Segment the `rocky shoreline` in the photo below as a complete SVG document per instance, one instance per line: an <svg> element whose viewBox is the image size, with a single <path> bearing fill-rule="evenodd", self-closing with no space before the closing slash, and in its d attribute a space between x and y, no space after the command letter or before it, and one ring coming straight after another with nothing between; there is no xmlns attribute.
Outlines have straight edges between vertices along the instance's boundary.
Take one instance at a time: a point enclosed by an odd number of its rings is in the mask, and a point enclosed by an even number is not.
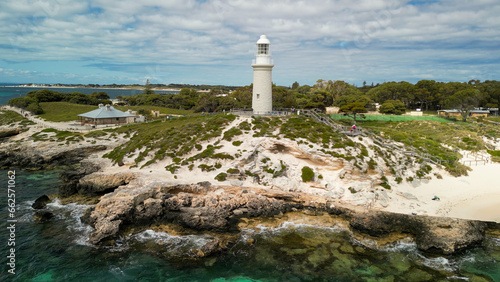
<svg viewBox="0 0 500 282"><path fill-rule="evenodd" d="M395 233L406 234L414 238L420 250L426 252L446 255L456 253L483 243L487 229L500 230L500 224L481 221L394 213L348 204L335 199L300 191L285 191L278 187L262 188L237 185L213 185L207 181L194 184L180 184L167 181L150 180L143 174L124 172L121 168L114 173L104 172L100 164L88 156L108 149L106 145L94 145L57 146L42 142L34 146L24 143L15 143L5 144L0 150L0 167L36 170L63 168L60 178L62 182L59 188L59 196L64 198L76 195L96 197L100 197L98 203L87 211L81 220L95 229L89 236L89 243L99 246L109 245L135 228L147 228L164 224L173 224L191 232L210 232L222 235L238 233L243 222L249 219L279 218L291 212L304 213L313 216L318 215L347 220L350 228L353 232L379 238L383 238ZM205 256L226 248L231 242L214 241L207 244L198 256ZM50 215L39 212L41 221L50 220ZM331 227L328 220L324 227Z"/></svg>
<svg viewBox="0 0 500 282"><path fill-rule="evenodd" d="M244 219L257 218L281 217L288 212L302 212L311 215L328 215L335 218L348 220L350 229L354 232L379 238L395 233L407 234L414 237L420 251L447 255L459 252L471 247L479 246L484 241L486 228L499 228L499 224L468 220L415 215L408 215L372 210L365 211L353 206L349 207L338 202L325 201L320 198L300 193L232 187L211 186L208 182L191 185L171 185L164 186L159 183L147 184L136 182L119 188L111 193L104 195L96 206L89 209L81 220L95 228L90 235L89 242L96 245L112 244L115 240L131 227L147 227L162 224L173 223L193 231L208 231L218 233L230 233L239 232L238 226Z"/></svg>

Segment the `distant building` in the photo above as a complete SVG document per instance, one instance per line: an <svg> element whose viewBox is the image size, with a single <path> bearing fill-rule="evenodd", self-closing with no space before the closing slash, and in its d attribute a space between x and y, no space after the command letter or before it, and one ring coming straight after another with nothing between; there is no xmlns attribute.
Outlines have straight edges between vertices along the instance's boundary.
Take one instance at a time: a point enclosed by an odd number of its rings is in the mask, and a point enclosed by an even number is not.
<svg viewBox="0 0 500 282"><path fill-rule="evenodd" d="M129 111L125 112L115 109L113 106L100 104L98 109L82 114L78 115L78 121L83 125L92 125L96 126L101 125L110 125L119 124L132 123L140 121L141 117L135 114L136 112Z"/></svg>
<svg viewBox="0 0 500 282"><path fill-rule="evenodd" d="M459 110L455 109L449 109L445 110L438 110L438 116L451 117L461 117L461 113ZM469 117L488 117L488 116L490 113L490 111L488 110L475 109L470 111L469 112Z"/></svg>

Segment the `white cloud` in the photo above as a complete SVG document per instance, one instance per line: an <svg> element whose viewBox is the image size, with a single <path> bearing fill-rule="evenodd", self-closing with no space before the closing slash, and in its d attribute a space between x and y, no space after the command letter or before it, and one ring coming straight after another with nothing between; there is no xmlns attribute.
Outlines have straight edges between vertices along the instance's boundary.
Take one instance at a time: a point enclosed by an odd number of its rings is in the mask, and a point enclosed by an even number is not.
<svg viewBox="0 0 500 282"><path fill-rule="evenodd" d="M2 62L65 61L93 60L104 64L151 64L170 69L183 65L191 69L195 80L199 65L210 65L222 72L227 68L228 77L234 77L233 68L244 69L253 56L254 45L260 34L267 34L271 40L274 59L280 63L283 74L274 76L284 80L299 80L300 78L287 78L287 74L298 76L306 69L309 77L336 79L343 76L362 81L366 78L396 80L400 77L439 76L463 80L467 72L446 71L446 64L433 63L432 58L441 58L460 65L451 68L477 71L481 65L498 76L500 56L495 51L500 44L500 3L494 0L470 1L457 1L445 0L428 4L423 1L416 6L402 0L339 0L283 1L209 0L200 2L177 0L116 1L96 0L83 1L73 0L5 0L0 3L0 36L7 39L0 47L0 66L9 67ZM433 64L426 68L419 63L423 60ZM486 66L481 63L489 60L495 63ZM124 71L133 74L133 67ZM217 83L235 84L230 81Z"/></svg>

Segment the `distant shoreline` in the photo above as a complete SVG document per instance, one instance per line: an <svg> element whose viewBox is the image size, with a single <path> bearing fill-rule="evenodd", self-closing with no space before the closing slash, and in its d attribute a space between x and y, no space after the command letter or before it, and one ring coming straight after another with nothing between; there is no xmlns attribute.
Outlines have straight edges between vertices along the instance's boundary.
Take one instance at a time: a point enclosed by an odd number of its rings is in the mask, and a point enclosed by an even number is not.
<svg viewBox="0 0 500 282"><path fill-rule="evenodd" d="M77 86L62 86L42 85L12 85L8 86L3 86L3 87L24 88L67 88L72 89L72 88L76 89L80 88L97 89L108 89L113 90L111 89L124 90L144 90L144 87L140 88L136 88L130 87L131 88L125 87L118 87L114 88L110 87L97 87ZM182 89L174 88L152 88L152 90L167 91L179 91Z"/></svg>

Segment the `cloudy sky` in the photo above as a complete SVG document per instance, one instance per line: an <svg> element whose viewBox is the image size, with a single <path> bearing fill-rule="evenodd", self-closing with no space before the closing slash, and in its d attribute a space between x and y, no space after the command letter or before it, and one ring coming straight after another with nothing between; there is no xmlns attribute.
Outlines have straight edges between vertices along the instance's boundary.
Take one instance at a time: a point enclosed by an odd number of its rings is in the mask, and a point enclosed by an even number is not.
<svg viewBox="0 0 500 282"><path fill-rule="evenodd" d="M312 85L318 79L343 80L360 86L363 82L408 81L413 83L423 79L433 79L439 81L500 80L500 1L496 0L307 0L141 0L0 0L0 82L33 83L132 83L144 84L147 78L154 83L249 85L252 81L251 63L254 56L256 42L261 34L266 34L270 41L274 63L273 80L276 84L288 86L295 82Z"/></svg>

